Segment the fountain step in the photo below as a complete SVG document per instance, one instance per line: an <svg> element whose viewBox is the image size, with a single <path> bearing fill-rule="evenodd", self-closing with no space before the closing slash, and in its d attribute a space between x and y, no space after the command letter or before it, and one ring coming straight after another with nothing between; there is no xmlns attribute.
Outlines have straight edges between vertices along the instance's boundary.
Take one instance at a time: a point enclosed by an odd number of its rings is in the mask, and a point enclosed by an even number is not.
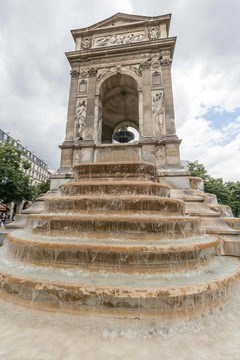
<svg viewBox="0 0 240 360"><path fill-rule="evenodd" d="M221 304L229 299L235 289L236 282L240 277L240 263L238 258L218 257L209 265L196 271L161 274L129 274L98 272L98 273L73 269L60 270L52 267L40 267L36 265L23 264L19 261L7 259L1 248L0 274L1 282L1 296L5 297L8 295L10 300L24 303L30 306L35 306L51 308L56 310L82 312L123 316L149 315L162 316L190 315L207 308L211 308Z"/></svg>
<svg viewBox="0 0 240 360"><path fill-rule="evenodd" d="M170 197L173 198L180 199L186 202L195 202L199 203L204 202L204 194L202 193L203 194L202 196L200 191L199 191L187 189L171 189L170 192Z"/></svg>
<svg viewBox="0 0 240 360"><path fill-rule="evenodd" d="M138 196L123 195L119 196L97 196L85 195L83 196L68 196L52 198L47 196L44 205L44 212L49 213L77 213L89 211L112 211L116 212L118 211L122 212L131 211L149 212L153 211L158 212L159 215L165 214L185 215L185 205L183 201L179 200L175 200L168 198L164 198L153 196L148 196L144 195Z"/></svg>
<svg viewBox="0 0 240 360"><path fill-rule="evenodd" d="M61 193L68 196L75 195L83 195L87 194L96 195L111 195L118 196L119 194L126 195L145 195L154 196L169 197L170 192L170 188L167 186L156 182L142 181L126 181L128 180L121 181L113 180L115 181L104 180L95 180L94 182L86 181L66 183L66 184L60 186Z"/></svg>
<svg viewBox="0 0 240 360"><path fill-rule="evenodd" d="M214 217L218 217L221 215L220 212L217 212L210 209L207 204L203 203L186 203L185 205L185 209L186 213L192 216L203 216Z"/></svg>
<svg viewBox="0 0 240 360"><path fill-rule="evenodd" d="M39 237L36 239L23 232L16 232L8 236L7 247L9 255L26 262L30 262L48 265L65 266L91 267L93 269L111 269L111 271L145 272L156 271L176 271L183 267L187 268L200 266L202 264L206 265L207 263L214 255L219 254L219 239L204 236L200 236L196 239L192 239L192 242L184 240L173 243L165 243L157 241L147 242L126 241L122 240L117 242L113 239L102 241L99 239L79 239L75 241L63 239L60 241L54 238Z"/></svg>
<svg viewBox="0 0 240 360"><path fill-rule="evenodd" d="M98 163L84 163L76 165L73 170L74 176L75 181L79 181L88 179L90 180L102 178L112 179L141 180L153 181L157 181L157 171L155 165L151 163L143 162L126 162L122 163L114 162L100 162Z"/></svg>
<svg viewBox="0 0 240 360"><path fill-rule="evenodd" d="M228 235L240 235L240 230L236 230L232 228L225 223L224 218L215 218L203 217L202 220L202 224L205 230L208 234Z"/></svg>
<svg viewBox="0 0 240 360"><path fill-rule="evenodd" d="M126 232L133 233L158 233L160 238L172 239L177 238L182 238L202 234L201 224L199 218L195 217L173 216L164 216L144 214L131 214L121 215L108 212L110 213L96 213L76 215L62 214L49 214L29 215L28 222L28 227L33 233L51 236L78 236L84 232L115 232L122 233Z"/></svg>

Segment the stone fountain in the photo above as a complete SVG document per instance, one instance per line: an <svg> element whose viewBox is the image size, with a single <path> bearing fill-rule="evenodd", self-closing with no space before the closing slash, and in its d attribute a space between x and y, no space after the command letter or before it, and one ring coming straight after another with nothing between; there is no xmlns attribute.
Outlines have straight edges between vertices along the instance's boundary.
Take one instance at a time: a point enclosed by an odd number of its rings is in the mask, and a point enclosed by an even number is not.
<svg viewBox="0 0 240 360"><path fill-rule="evenodd" d="M191 178L181 165L179 151L180 141L176 135L171 84L171 65L176 38L169 37L170 15L154 17L137 16L119 13L87 28L72 31L76 46L76 50L66 54L71 66L71 80L66 137L64 143L60 147L62 151L61 166L52 179L51 190L44 198L44 208L42 212L28 215L26 228L10 233L2 251L0 268L2 297L12 302L40 309L108 317L137 319L148 318L173 319L202 315L227 303L237 291L240 274L240 264L239 229L234 229L226 223L219 212L212 209L206 196L196 185L200 180ZM120 130L122 135L114 138L125 141L112 142L113 136ZM123 134L126 128L132 128L135 135Z"/></svg>

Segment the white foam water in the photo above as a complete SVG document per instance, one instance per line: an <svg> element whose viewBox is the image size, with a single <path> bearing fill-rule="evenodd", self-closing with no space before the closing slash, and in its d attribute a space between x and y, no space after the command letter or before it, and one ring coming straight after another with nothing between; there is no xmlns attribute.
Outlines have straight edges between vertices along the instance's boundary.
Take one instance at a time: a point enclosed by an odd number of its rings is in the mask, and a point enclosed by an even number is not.
<svg viewBox="0 0 240 360"><path fill-rule="evenodd" d="M150 359L191 359L204 360L208 359L229 360L240 360L240 298L236 297L230 304L225 305L223 311L219 310L209 313L206 317L198 319L179 320L166 325L161 319L148 321L144 319L126 320L81 316L68 314L43 312L21 307L1 300L0 305L0 359L9 360L84 360L129 359L133 360Z"/></svg>

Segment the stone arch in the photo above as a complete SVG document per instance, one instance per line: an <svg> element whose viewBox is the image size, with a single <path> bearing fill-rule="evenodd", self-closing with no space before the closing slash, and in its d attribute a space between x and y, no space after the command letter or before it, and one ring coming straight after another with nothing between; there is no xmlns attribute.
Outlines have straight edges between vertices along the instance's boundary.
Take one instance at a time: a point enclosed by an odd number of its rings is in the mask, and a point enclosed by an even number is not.
<svg viewBox="0 0 240 360"><path fill-rule="evenodd" d="M112 136L116 128L119 128L120 124L133 127L139 132L139 98L138 94L139 90L139 84L133 76L122 72L120 73L115 73L107 76L102 79L99 89L99 102L101 105L101 121L102 125L101 138L101 143L112 143Z"/></svg>

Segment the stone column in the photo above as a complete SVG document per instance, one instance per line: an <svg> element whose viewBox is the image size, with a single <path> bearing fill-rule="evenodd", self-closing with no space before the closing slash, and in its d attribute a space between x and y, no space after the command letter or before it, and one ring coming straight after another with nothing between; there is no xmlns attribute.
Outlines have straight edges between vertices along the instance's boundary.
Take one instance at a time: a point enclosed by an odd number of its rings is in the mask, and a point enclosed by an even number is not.
<svg viewBox="0 0 240 360"><path fill-rule="evenodd" d="M175 121L174 110L173 97L172 90L171 69L171 59L169 58L163 57L160 62L162 67L162 78L164 89L164 95L165 113L165 117L166 135L169 136L176 135Z"/></svg>
<svg viewBox="0 0 240 360"><path fill-rule="evenodd" d="M73 68L70 73L71 75L71 80L69 97L68 108L67 118L66 133L65 141L73 141L74 139L75 118L76 108L77 94L78 88L78 84L79 72L80 74L79 68Z"/></svg>
<svg viewBox="0 0 240 360"><path fill-rule="evenodd" d="M143 113L143 136L146 137L152 137L153 135L152 118L152 108L151 87L151 72L150 70L151 66L150 62L147 61L140 65L140 66L142 70L142 91Z"/></svg>
<svg viewBox="0 0 240 360"><path fill-rule="evenodd" d="M71 171L72 167L73 146L74 138L75 119L76 107L77 96L78 86L78 81L80 70L79 72L79 67L73 67L70 72L71 76L71 80L69 98L66 129L65 139L64 144L60 145L61 151L61 157L59 173L63 172L67 172Z"/></svg>
<svg viewBox="0 0 240 360"><path fill-rule="evenodd" d="M88 86L87 105L86 116L86 120L84 132L84 136L83 141L92 142L93 142L94 136L94 118L95 102L96 82L97 68L91 68L88 73L89 75Z"/></svg>

